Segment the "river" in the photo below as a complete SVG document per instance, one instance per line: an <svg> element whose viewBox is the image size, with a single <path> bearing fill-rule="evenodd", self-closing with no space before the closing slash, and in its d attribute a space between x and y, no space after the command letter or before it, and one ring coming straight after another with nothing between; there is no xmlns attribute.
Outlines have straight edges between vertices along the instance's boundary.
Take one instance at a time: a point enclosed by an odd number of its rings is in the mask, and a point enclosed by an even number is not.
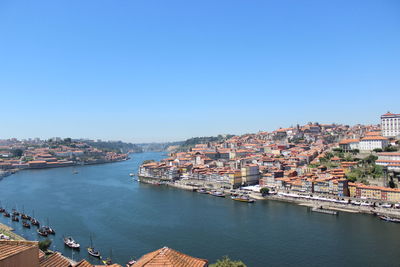
<svg viewBox="0 0 400 267"><path fill-rule="evenodd" d="M42 222L50 221L50 225L57 231L57 235L49 237L54 240L51 248L77 260L84 258L88 259L93 263L100 263L87 254L86 248L92 234L95 247L106 257L112 254L113 261L122 265L132 258L137 258L144 254L162 247L167 246L193 256L208 259L211 263L225 255L240 260L251 266L398 266L400 261L398 250L400 246L400 225L381 221L369 215L341 213L337 216L308 212L307 208L291 204L273 201L259 201L253 205L167 187L141 184L130 178L129 173L136 172L140 163L147 159L159 160L167 155L163 153L142 153L131 155L131 160L108 164L38 170L23 170L0 181L0 200L9 211L15 206L20 210L24 209L30 215L34 209L35 216ZM30 240L41 240L34 228L28 229L0 215L0 222L11 225L17 233ZM74 253L63 245L62 239L64 235L71 235L81 244L82 250ZM72 174L75 168L79 174Z"/></svg>

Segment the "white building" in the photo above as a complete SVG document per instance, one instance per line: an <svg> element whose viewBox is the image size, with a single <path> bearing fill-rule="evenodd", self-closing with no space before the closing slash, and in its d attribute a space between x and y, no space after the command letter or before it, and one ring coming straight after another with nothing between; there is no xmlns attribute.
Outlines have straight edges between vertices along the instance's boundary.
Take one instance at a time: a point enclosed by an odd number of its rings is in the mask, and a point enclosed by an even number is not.
<svg viewBox="0 0 400 267"><path fill-rule="evenodd" d="M339 142L339 147L343 149L345 151L353 150L355 149L359 149L359 139L344 139Z"/></svg>
<svg viewBox="0 0 400 267"><path fill-rule="evenodd" d="M389 169L388 170L400 171L400 153L398 152L385 152L381 153L378 153L378 160L376 160L376 164L378 165L385 166Z"/></svg>
<svg viewBox="0 0 400 267"><path fill-rule="evenodd" d="M367 136L363 138L362 138L359 143L359 150L364 151L371 151L375 149L383 149L389 145L389 141L387 138L380 136Z"/></svg>
<svg viewBox="0 0 400 267"><path fill-rule="evenodd" d="M400 114L393 114L389 112L381 116L381 125L382 135L385 137L395 137L400 136Z"/></svg>

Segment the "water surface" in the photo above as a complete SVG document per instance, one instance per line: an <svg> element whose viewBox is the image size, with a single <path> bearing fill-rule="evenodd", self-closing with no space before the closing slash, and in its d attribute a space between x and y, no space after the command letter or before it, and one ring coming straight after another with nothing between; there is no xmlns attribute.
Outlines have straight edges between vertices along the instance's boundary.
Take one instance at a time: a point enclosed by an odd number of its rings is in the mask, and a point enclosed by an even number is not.
<svg viewBox="0 0 400 267"><path fill-rule="evenodd" d="M225 255L242 260L250 266L399 266L400 224L386 223L368 215L341 213L337 216L308 212L307 208L285 203L270 201L248 204L171 188L141 184L132 180L128 173L137 171L138 165L146 159L158 160L166 156L162 153L131 154L132 159L117 163L77 167L79 174L73 174L73 167L40 170L26 170L5 178L0 183L0 201L10 209L16 206L30 213L34 210L36 217L44 223L48 217L57 234L53 238L52 248L76 260L84 258L89 259L94 263L99 262L87 255L86 248L90 244L89 237L92 233L94 243L104 256L112 255L115 262L124 264L133 257L137 257L161 247L167 246L196 257L205 258L212 262ZM0 215L0 222L8 224L15 228L17 233L31 240L41 239L33 229L23 229L20 223L14 223ZM63 235L71 235L82 245L81 251L73 253L69 248L65 248L62 242Z"/></svg>

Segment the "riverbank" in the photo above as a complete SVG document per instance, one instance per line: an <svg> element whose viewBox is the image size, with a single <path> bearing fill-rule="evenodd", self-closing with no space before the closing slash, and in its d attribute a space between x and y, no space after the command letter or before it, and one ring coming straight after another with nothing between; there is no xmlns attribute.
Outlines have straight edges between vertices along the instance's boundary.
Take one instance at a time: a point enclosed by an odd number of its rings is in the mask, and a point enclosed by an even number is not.
<svg viewBox="0 0 400 267"><path fill-rule="evenodd" d="M14 229L4 224L0 223L0 234L3 234L7 236L12 240L23 241L27 240L26 239L19 235L13 232L14 230Z"/></svg>
<svg viewBox="0 0 400 267"><path fill-rule="evenodd" d="M218 188L218 191L222 191L225 195L240 194L246 194L250 197L258 201L278 201L295 204L302 206L313 207L322 207L323 209L350 213L360 213L374 215L382 215L400 219L400 209L355 205L348 203L342 203L330 202L301 198L295 198L293 197L275 194L271 194L264 197L258 192L240 189L232 190L230 189ZM197 185L188 185L181 181L171 182L157 180L147 177L139 177L139 182L161 186L167 186L190 191L196 191L200 187ZM205 190L214 190L217 188L204 186ZM359 201L365 201L365 199L356 199Z"/></svg>
<svg viewBox="0 0 400 267"><path fill-rule="evenodd" d="M126 158L117 160L109 161L104 161L102 160L98 161L80 162L76 162L69 164L53 166L32 167L29 167L17 169L13 169L5 171L0 172L0 181L4 178L20 171L33 170L53 169L71 167L87 166L114 163L126 161L130 159L130 156Z"/></svg>

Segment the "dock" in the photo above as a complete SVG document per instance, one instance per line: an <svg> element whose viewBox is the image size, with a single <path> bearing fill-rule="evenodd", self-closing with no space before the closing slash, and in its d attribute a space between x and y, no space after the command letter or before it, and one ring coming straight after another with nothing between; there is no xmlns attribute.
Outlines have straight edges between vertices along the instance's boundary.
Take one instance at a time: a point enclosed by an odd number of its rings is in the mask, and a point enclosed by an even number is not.
<svg viewBox="0 0 400 267"><path fill-rule="evenodd" d="M333 210L329 210L315 207L311 209L312 212L316 212L332 215L338 215L338 212Z"/></svg>

